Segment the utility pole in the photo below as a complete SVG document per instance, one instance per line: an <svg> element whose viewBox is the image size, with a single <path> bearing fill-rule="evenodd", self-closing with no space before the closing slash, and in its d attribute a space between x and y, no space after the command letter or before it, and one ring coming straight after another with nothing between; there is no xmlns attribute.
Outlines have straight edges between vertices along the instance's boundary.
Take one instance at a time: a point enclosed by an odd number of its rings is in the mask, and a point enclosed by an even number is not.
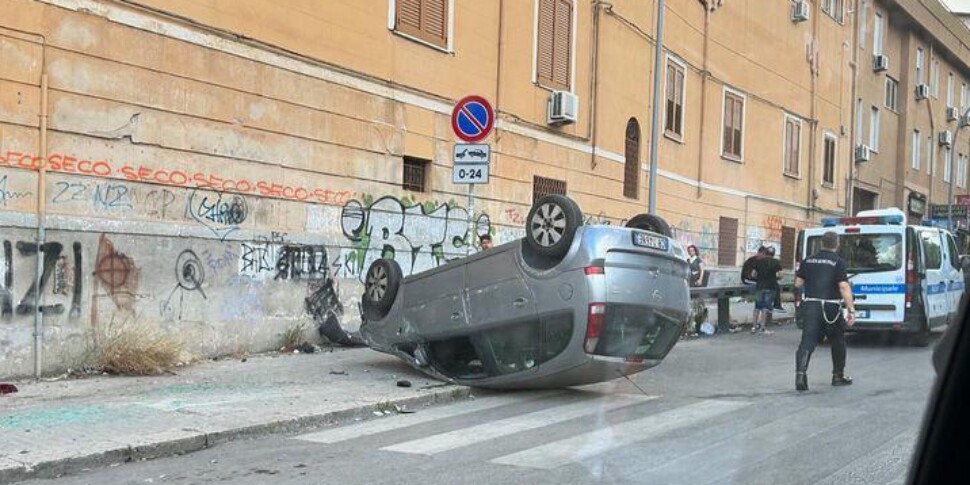
<svg viewBox="0 0 970 485"><path fill-rule="evenodd" d="M660 101L660 88L662 61L664 26L665 0L658 0L657 22L655 44L655 57L653 83L653 105L650 144L650 154L648 208L648 214L656 214L656 182L658 170L658 148Z"/></svg>

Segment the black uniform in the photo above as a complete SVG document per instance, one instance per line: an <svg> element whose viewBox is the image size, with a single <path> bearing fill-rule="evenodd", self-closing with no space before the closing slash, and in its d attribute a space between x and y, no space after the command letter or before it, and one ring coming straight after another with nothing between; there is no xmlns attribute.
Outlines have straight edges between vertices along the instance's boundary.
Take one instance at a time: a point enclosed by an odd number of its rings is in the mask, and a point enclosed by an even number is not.
<svg viewBox="0 0 970 485"><path fill-rule="evenodd" d="M796 275L804 281L801 317L803 327L801 342L796 353L796 373L806 373L811 355L820 339L822 332L830 339L833 364L833 375L843 376L846 359L846 349L844 337L846 323L843 317L840 304L813 301L817 299L835 301L842 299L839 289L839 283L848 281L845 261L833 251L822 250L802 262Z"/></svg>

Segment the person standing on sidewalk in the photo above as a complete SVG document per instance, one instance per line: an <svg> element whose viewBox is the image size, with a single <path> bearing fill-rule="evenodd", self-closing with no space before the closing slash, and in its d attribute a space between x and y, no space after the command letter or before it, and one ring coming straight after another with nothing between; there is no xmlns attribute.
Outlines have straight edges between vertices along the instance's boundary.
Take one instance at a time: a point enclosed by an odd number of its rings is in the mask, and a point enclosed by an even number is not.
<svg viewBox="0 0 970 485"><path fill-rule="evenodd" d="M699 254L698 248L694 245L689 245L687 248L688 256L687 260L689 267L689 283L690 287L699 287L703 285L704 275L704 271L703 262Z"/></svg>
<svg viewBox="0 0 970 485"><path fill-rule="evenodd" d="M756 261L753 272L756 280L755 307L757 311L757 319L755 325L752 326L752 333L761 332L767 334L773 333L767 330L766 322L773 309L778 286L778 281L782 269L779 261L771 256L769 252L765 252L765 256Z"/></svg>
<svg viewBox="0 0 970 485"><path fill-rule="evenodd" d="M774 286L775 294L774 306L774 310L781 311L785 311L781 304L781 288L779 283L777 279ZM775 258L776 252L774 246L769 246L767 249L767 256L771 258ZM768 323L772 323L770 317ZM779 325L782 323L778 322L777 324Z"/></svg>
<svg viewBox="0 0 970 485"><path fill-rule="evenodd" d="M848 281L845 261L837 254L839 239L835 232L829 231L822 236L821 250L803 261L796 274L795 285L796 289L803 289L804 295L800 304L802 332L801 342L796 353L796 388L799 392L808 390L807 372L811 355L818 343L823 332L830 340L833 365L832 386L851 385L852 379L844 373L846 361L845 330L853 325L855 320L855 309L851 285ZM848 311L843 316L842 307L844 303Z"/></svg>

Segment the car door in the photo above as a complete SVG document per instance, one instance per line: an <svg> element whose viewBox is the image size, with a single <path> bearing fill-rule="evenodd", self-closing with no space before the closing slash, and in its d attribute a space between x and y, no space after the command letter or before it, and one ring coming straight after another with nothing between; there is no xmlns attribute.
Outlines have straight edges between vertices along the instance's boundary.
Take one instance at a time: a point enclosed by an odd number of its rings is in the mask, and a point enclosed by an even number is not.
<svg viewBox="0 0 970 485"><path fill-rule="evenodd" d="M425 339L432 339L441 336L467 330L467 318L464 301L465 265L458 261L405 278L403 287L405 292L405 319Z"/></svg>
<svg viewBox="0 0 970 485"><path fill-rule="evenodd" d="M516 263L516 245L498 250L493 250L473 256L468 260L466 267L466 284L469 331L488 374L494 376L535 371L541 359L541 332L535 299Z"/></svg>
<svg viewBox="0 0 970 485"><path fill-rule="evenodd" d="M944 273L943 261L944 253L940 231L933 229L927 229L919 233L925 271L924 292L924 300L926 304L926 313L930 326L935 326L943 323L948 316L949 304L947 294L947 285Z"/></svg>
<svg viewBox="0 0 970 485"><path fill-rule="evenodd" d="M957 314L959 308L959 304L963 293L963 276L957 246L951 233L944 233L944 237L946 244L946 261L944 265L946 269L947 292L949 308L948 309L949 321L953 321Z"/></svg>

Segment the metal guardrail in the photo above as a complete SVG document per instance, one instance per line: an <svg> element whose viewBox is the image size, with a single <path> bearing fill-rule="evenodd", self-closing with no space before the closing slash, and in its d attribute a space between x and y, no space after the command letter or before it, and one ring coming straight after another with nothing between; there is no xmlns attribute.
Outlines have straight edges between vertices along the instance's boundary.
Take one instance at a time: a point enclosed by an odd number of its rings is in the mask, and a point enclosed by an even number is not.
<svg viewBox="0 0 970 485"><path fill-rule="evenodd" d="M690 295L692 299L699 298L717 299L717 325L720 331L727 330L730 326L731 321L730 314L730 299L736 297L753 296L756 290L755 285L750 285L725 286L717 287L702 287L690 288ZM785 284L783 283L779 285L782 292L789 292L794 290L794 285L791 283Z"/></svg>

